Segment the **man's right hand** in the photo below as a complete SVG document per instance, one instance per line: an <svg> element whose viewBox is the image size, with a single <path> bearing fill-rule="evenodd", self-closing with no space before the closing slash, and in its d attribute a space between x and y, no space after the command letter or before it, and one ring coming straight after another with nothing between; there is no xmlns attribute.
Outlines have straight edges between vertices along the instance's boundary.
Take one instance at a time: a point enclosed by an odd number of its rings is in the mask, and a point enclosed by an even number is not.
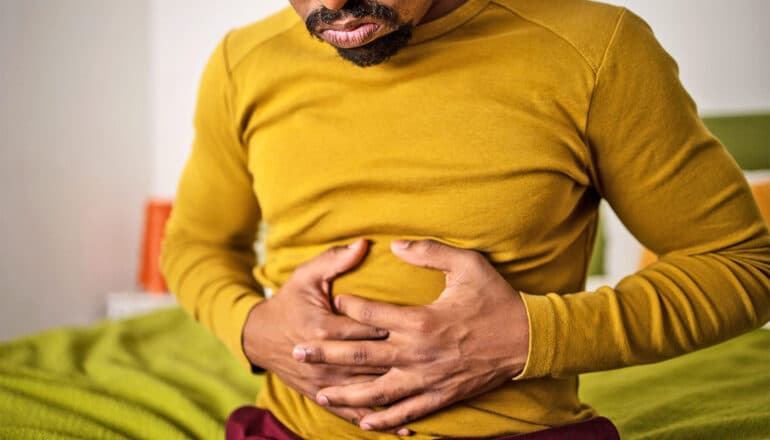
<svg viewBox="0 0 770 440"><path fill-rule="evenodd" d="M330 299L330 287L333 279L357 266L367 254L368 243L364 240L359 240L348 246L334 247L297 268L288 280L271 299L261 302L250 311L243 330L243 344L246 355L253 364L271 372L279 377L286 384L314 401L316 393L323 388L370 381L387 372L389 368L373 367L343 367L297 362L303 358L303 353L292 353L293 348L299 343L311 340L373 340L387 338L387 331L359 323L345 316L335 314ZM374 411L370 408L328 407L331 412L357 425L362 417Z"/></svg>

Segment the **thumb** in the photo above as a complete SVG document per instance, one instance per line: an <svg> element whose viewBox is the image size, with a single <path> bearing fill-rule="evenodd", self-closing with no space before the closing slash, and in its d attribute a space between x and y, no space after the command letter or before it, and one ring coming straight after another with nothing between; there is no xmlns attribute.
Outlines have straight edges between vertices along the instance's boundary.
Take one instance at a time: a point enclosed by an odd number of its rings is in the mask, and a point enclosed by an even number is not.
<svg viewBox="0 0 770 440"><path fill-rule="evenodd" d="M430 269L442 271L446 273L453 272L458 270L467 264L469 256L475 252L468 250L454 247L432 240L410 241L398 240L391 242L391 249L394 254L406 262L413 265Z"/></svg>
<svg viewBox="0 0 770 440"><path fill-rule="evenodd" d="M357 266L364 258L367 252L369 244L367 240L360 239L349 245L345 246L336 246L328 249L318 256L303 265L302 270L306 276L308 276L312 282L329 282L337 276L350 270Z"/></svg>

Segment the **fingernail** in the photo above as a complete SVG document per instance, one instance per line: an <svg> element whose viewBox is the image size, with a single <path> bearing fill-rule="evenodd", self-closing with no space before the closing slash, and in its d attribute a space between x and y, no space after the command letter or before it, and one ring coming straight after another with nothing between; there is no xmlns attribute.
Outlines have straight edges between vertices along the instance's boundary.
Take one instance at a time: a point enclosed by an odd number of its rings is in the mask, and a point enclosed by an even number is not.
<svg viewBox="0 0 770 440"><path fill-rule="evenodd" d="M341 306L341 299L338 295L338 297L335 297L334 300L335 307L339 310Z"/></svg>
<svg viewBox="0 0 770 440"><path fill-rule="evenodd" d="M362 430L367 431L373 431L374 429L371 425L367 424L362 424L361 427Z"/></svg>
<svg viewBox="0 0 770 440"><path fill-rule="evenodd" d="M397 435L402 436L409 436L411 435L411 431L409 429L403 428L397 432Z"/></svg>
<svg viewBox="0 0 770 440"><path fill-rule="evenodd" d="M392 246L397 249L406 249L410 247L412 243L412 241L404 240L396 240L392 242Z"/></svg>
<svg viewBox="0 0 770 440"><path fill-rule="evenodd" d="M322 406L329 406L330 403L327 397L323 395L319 395L316 400L317 400L317 403Z"/></svg>
<svg viewBox="0 0 770 440"><path fill-rule="evenodd" d="M303 362L305 361L307 354L307 350L304 348L300 347L296 347L293 351L293 358L298 361Z"/></svg>
<svg viewBox="0 0 770 440"><path fill-rule="evenodd" d="M385 336L389 335L389 331L383 328L376 328L375 331L378 336Z"/></svg>
<svg viewBox="0 0 770 440"><path fill-rule="evenodd" d="M348 249L354 249L360 246L361 242L361 240L358 240L348 245L347 246Z"/></svg>

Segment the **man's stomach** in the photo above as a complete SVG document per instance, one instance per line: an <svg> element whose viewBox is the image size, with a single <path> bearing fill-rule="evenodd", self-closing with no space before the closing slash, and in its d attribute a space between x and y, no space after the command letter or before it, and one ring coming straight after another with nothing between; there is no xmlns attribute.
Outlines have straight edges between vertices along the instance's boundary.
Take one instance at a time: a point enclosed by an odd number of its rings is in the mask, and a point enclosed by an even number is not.
<svg viewBox="0 0 770 440"><path fill-rule="evenodd" d="M509 383L487 394L454 405L407 426L417 435L412 438L469 437L489 436L510 433L529 432L586 419L595 415L593 410L579 401L577 377L549 378ZM371 237L369 252L359 266L333 281L331 295L350 294L373 300L403 305L426 305L438 298L445 286L444 273L406 264L390 252L390 241L398 238L417 239L433 237ZM334 439L364 439L397 438L387 434L369 433L330 413L322 407L293 390L269 372L256 405L269 410L285 425L303 438ZM281 286L297 266L313 258L331 246L348 243L335 243L330 245L306 247L284 247L267 253L264 264L254 271L258 281L278 294ZM447 243L462 248L462 243Z"/></svg>

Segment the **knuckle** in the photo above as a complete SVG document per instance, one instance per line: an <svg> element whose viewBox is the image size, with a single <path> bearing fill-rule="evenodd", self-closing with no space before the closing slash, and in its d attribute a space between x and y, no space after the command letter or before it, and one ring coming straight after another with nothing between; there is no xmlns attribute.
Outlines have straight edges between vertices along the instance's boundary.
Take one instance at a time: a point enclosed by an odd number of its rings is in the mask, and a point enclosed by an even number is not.
<svg viewBox="0 0 770 440"><path fill-rule="evenodd" d="M414 351L413 355L413 359L415 362L422 363L429 362L434 360L434 356L431 350L425 349L419 349Z"/></svg>
<svg viewBox="0 0 770 440"><path fill-rule="evenodd" d="M346 246L336 246L329 248L325 253L324 251L324 255L328 257L335 258L344 252L347 248Z"/></svg>
<svg viewBox="0 0 770 440"><path fill-rule="evenodd" d="M415 412L411 410L410 410L401 415L400 420L401 418L401 422L398 424L408 424L416 420L417 416Z"/></svg>
<svg viewBox="0 0 770 440"><path fill-rule="evenodd" d="M416 331L427 334L432 333L435 329L435 324L433 320L429 315L425 314L419 314L414 320L414 327Z"/></svg>
<svg viewBox="0 0 770 440"><path fill-rule="evenodd" d="M420 242L418 246L418 250L425 253L432 253L438 250L439 244L439 243L433 240L425 240Z"/></svg>
<svg viewBox="0 0 770 440"><path fill-rule="evenodd" d="M433 392L429 395L430 399L430 403L429 403L431 408L435 408L443 406L443 403L445 399L440 393L437 392Z"/></svg>
<svg viewBox="0 0 770 440"><path fill-rule="evenodd" d="M368 351L364 350L355 350L352 355L353 360L352 358L354 364L359 365L365 365L368 361L370 356L369 355Z"/></svg>
<svg viewBox="0 0 770 440"><path fill-rule="evenodd" d="M388 333L386 329L378 327L370 327L369 330L369 336L373 339L375 339L383 337Z"/></svg>
<svg viewBox="0 0 770 440"><path fill-rule="evenodd" d="M374 396L372 400L375 406L385 406L390 402L386 394L382 391L378 391Z"/></svg>
<svg viewBox="0 0 770 440"><path fill-rule="evenodd" d="M311 361L315 361L317 363L322 363L326 362L324 350L319 347L311 347L308 351ZM321 369L316 369L319 371L324 371Z"/></svg>
<svg viewBox="0 0 770 440"><path fill-rule="evenodd" d="M362 321L365 322L370 322L373 318L374 320L374 312L373 308L369 305L363 305L360 310L360 316Z"/></svg>

